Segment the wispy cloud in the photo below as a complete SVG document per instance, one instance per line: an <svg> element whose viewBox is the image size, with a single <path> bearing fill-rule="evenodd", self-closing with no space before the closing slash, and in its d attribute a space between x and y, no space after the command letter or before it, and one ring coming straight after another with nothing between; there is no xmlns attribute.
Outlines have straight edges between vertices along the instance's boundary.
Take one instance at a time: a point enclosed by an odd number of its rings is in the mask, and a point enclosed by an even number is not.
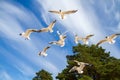
<svg viewBox="0 0 120 80"><path fill-rule="evenodd" d="M56 76L59 71L63 69L66 65L66 58L65 56L71 52L73 51L67 51L68 49L66 46L62 48L61 48L57 46L52 46L47 53L48 53L48 56L44 58L45 57L40 57L38 56L38 52L44 48L47 44L48 46L48 42L52 40L56 40L56 34L52 33L52 34L49 33L31 34L31 40L27 41L23 38L19 36L19 34L29 28L33 28L38 29L45 27L33 12L18 3L14 3L5 1L1 1L0 4L0 29L1 27L0 32L1 33L0 37L7 39L4 43L4 44L8 44L8 46L12 49L10 50L6 50L6 48L1 45L0 46L0 50L5 53L0 54L0 55L4 55L7 59L11 60L12 66L16 68L18 71L24 75L28 76L32 75L33 76L35 72L38 72L35 70L41 69L45 69L47 70L55 76ZM91 37L91 42L95 44L100 40L104 38L105 36L109 34L101 23L101 18L100 20L94 9L96 9L89 4L89 3L86 4L79 0L62 0L58 2L59 1L53 0L49 1L47 0L43 0L41 3L41 0L37 0L42 7L42 11L39 7L41 6L37 5L38 9L42 19L48 26L51 21L51 20L58 19L57 24L55 24L55 29L63 30L62 29L62 28L66 29L71 32L69 33L75 32L81 36L84 36L92 33L96 35L92 39ZM62 20L56 15L49 13L48 10L58 10L60 9L65 10L78 9L78 12L74 14L66 16L66 20ZM117 46L113 45L105 45L107 46L101 45L109 51L111 51L113 56L119 57L119 50ZM73 40L73 35L68 34L70 41ZM118 21L119 17L119 13L120 12L116 13L116 18ZM94 0L90 0L90 4L94 4ZM66 45L68 45L72 46L73 43L71 44L67 42L66 41ZM8 78L11 77L8 73ZM113 2L113 7L115 6ZM9 40L9 44L8 42L7 40ZM30 74L26 74L26 72L28 73ZM118 27L119 29L119 24ZM7 73L2 73L5 74Z"/></svg>
<svg viewBox="0 0 120 80"><path fill-rule="evenodd" d="M102 25L100 20L98 16L94 10L94 8L89 5L85 5L85 4L83 5L82 1L75 0L77 1L71 0L72 1L66 0L62 0L58 3L57 1L53 0L50 2L47 0L42 1L44 2L40 2L40 0L38 0L39 2L43 7L44 11L48 11L53 9L56 10L62 9L63 10L78 9L78 12L70 16L66 19L62 21L59 21L60 23L64 25L64 27L65 27L72 32L75 32L82 36L84 36L88 34L91 34L92 33L96 35L90 40L95 44L100 40L102 39L107 35L111 35L109 34L105 31L107 29L102 27L105 25ZM118 55L119 51L115 46L116 45L112 45L112 49L113 47L112 51L110 50L112 53L112 55L114 51L116 51L116 55L117 53ZM58 19L58 16L56 16L52 14L51 13L51 17ZM115 7L115 4L113 0L112 3L112 8ZM109 49L109 47L104 47L107 49ZM111 46L110 44L109 46Z"/></svg>
<svg viewBox="0 0 120 80"><path fill-rule="evenodd" d="M0 80L13 80L13 78L5 71L0 71Z"/></svg>
<svg viewBox="0 0 120 80"><path fill-rule="evenodd" d="M9 45L10 45L12 49L17 51L20 56L21 54L23 58L27 58L25 59L27 60L36 66L41 68L41 69L43 68L53 72L53 73L57 73L59 70L54 63L52 63L44 58L42 58L38 57L37 50L38 52L40 48L43 48L45 42L41 40L37 40L36 44L35 41L33 40L27 41L20 37L19 34L19 33L24 31L28 28L38 28L38 25L41 27L41 25L39 21L33 13L26 9L22 6L19 3L17 6L11 3L7 2L1 2L0 4L1 9L0 10L2 18L1 16L0 21L0 25L2 29L0 31L1 31L3 35L0 35L1 36L4 38L6 38L10 39ZM24 74L22 75L27 75L25 74L26 72L30 74L30 75L34 73L35 73L35 72L32 66L26 64L24 64L28 62L23 63L25 62L19 58L21 57L18 58L20 59L16 59L17 57L12 55L12 54L10 51L9 53L11 54L7 54L9 52L7 52L6 51L6 56L7 55L6 58L11 59L13 63L15 63L17 64L12 66L14 66L22 73ZM40 39L41 38L36 38L35 40L38 39ZM12 39L13 41L14 39L14 45L13 43ZM21 22L23 23L25 24L21 24ZM33 25L37 25L37 26L33 26ZM4 43L8 44L7 42ZM8 57L7 57L8 55L10 56ZM10 9L12 10L7 10ZM39 46L37 45L40 44ZM4 50L5 52L5 47ZM44 17L43 18L44 20ZM6 36L3 36L4 35Z"/></svg>

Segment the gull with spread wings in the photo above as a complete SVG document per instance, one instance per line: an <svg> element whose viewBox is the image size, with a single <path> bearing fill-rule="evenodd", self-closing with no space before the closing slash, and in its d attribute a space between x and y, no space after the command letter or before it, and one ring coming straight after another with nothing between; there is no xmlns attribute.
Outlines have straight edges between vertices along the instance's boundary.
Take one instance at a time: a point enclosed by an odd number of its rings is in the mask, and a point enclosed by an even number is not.
<svg viewBox="0 0 120 80"><path fill-rule="evenodd" d="M83 38L84 37L79 37L76 33L74 40L77 45L78 43L79 42L77 41L82 40L84 44L88 44L88 39L89 41L90 37L95 36L93 34L87 35L87 36Z"/></svg>
<svg viewBox="0 0 120 80"><path fill-rule="evenodd" d="M39 56L44 56L45 57L49 54L46 54L46 51L51 47L49 46L45 47L40 53L39 51Z"/></svg>
<svg viewBox="0 0 120 80"><path fill-rule="evenodd" d="M66 37L65 32L64 34L60 34L58 30L57 33L59 36L59 40L57 41L53 41L48 43L50 44L54 44L58 45L62 47L65 45L65 41Z"/></svg>
<svg viewBox="0 0 120 80"><path fill-rule="evenodd" d="M69 71L69 72L73 72L76 71L80 74L82 74L84 71L83 70L86 65L91 65L88 63L80 62L75 60L75 62L79 65L77 66L73 66Z"/></svg>
<svg viewBox="0 0 120 80"><path fill-rule="evenodd" d="M48 11L52 13L59 14L61 16L61 20L62 18L63 20L65 15L74 13L78 11L79 10L74 10L64 11L60 10L58 11L52 10Z"/></svg>
<svg viewBox="0 0 120 80"><path fill-rule="evenodd" d="M96 45L97 46L98 46L103 43L105 42L109 42L107 43L111 44L115 43L115 40L113 39L118 38L116 37L120 35L120 33L116 33L118 34L113 34L110 36L108 36L104 39L99 41Z"/></svg>
<svg viewBox="0 0 120 80"><path fill-rule="evenodd" d="M49 26L45 28L43 28L37 31L40 32L49 32L49 30L51 34L53 32L53 28L56 22L56 20L53 20L55 21L51 22Z"/></svg>
<svg viewBox="0 0 120 80"><path fill-rule="evenodd" d="M28 29L24 32L19 34L21 36L25 38L25 40L30 40L30 34L33 32L38 32L38 30L34 29Z"/></svg>

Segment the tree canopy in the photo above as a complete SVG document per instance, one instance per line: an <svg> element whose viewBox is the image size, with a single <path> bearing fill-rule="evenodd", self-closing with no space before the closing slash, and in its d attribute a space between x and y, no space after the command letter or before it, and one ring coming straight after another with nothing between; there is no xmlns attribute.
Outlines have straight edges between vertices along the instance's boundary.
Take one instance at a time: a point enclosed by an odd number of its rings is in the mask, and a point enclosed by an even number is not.
<svg viewBox="0 0 120 80"><path fill-rule="evenodd" d="M106 52L104 48L94 45L89 45L91 46L78 44L77 46L73 46L73 53L75 54L71 55L67 55L66 57L67 59L67 63L66 68L61 71L61 73L58 73L58 75L56 77L57 80L120 80L120 59L115 58L110 56L110 52ZM33 80L53 80L52 76L50 75L52 74L44 70L40 70L42 71L37 72L35 78L34 76ZM75 66L79 66L78 65L74 60L76 60L80 62L83 62L91 64L89 66L85 66L83 70L83 73L81 74L80 75L77 71L69 72L70 69Z"/></svg>
<svg viewBox="0 0 120 80"><path fill-rule="evenodd" d="M36 76L31 80L53 80L52 75L51 77L52 74L42 69L42 70L36 73Z"/></svg>
<svg viewBox="0 0 120 80"><path fill-rule="evenodd" d="M78 44L78 45L73 47L73 51L74 55L68 55L66 56L68 65L66 67L63 71L56 76L56 79L61 80L119 80L120 78L120 59L116 59L116 58L110 56L110 52L106 52L102 47L100 47L93 45L90 46ZM92 64L90 65L92 66L87 66L84 68L84 72L83 74L79 74L76 72L69 72L69 71L73 66L77 66L77 64L73 61L76 60L80 62L84 62Z"/></svg>

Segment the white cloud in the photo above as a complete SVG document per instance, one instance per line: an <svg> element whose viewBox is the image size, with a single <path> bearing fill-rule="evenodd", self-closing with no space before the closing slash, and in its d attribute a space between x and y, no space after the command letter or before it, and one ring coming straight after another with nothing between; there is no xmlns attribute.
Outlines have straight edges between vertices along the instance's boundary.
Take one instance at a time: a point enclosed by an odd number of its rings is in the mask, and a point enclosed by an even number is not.
<svg viewBox="0 0 120 80"><path fill-rule="evenodd" d="M0 74L0 80L13 80L13 78L5 71L1 71Z"/></svg>
<svg viewBox="0 0 120 80"><path fill-rule="evenodd" d="M77 1L71 0L72 1L66 0L62 0L59 2L55 0L52 0L50 3L48 0L44 0L42 3L40 0L38 0L39 2L43 7L44 11L55 10L60 10L58 9L67 10L74 9L78 9L78 13L77 11L76 13L71 15L64 20L58 21L62 24L69 30L72 32L75 32L82 36L84 36L88 34L95 34L95 36L91 39L94 44L96 44L99 40L103 39L106 35L110 35L109 33L105 31L105 29L101 23L100 24L100 19L99 19L94 11L94 8L89 5L83 5L81 1L75 0ZM116 54L119 54L119 50L114 46L116 45L109 45L114 47L111 48L115 49L113 50L110 52L114 52L114 50L116 51ZM112 1L112 5L111 10L115 7L115 5L114 1ZM56 16L53 14L51 14L51 17L58 19L58 16ZM106 49L109 49L109 47L106 47Z"/></svg>
<svg viewBox="0 0 120 80"><path fill-rule="evenodd" d="M35 71L33 68L26 64L22 62L17 61L18 64L15 65L15 68L19 70L17 71L19 71L25 76L30 76L34 75Z"/></svg>
<svg viewBox="0 0 120 80"><path fill-rule="evenodd" d="M43 48L43 46L45 42L46 41L38 40L37 39L37 43L34 42L34 40L27 41L20 37L19 34L19 33L25 31L21 28L25 28L23 29L30 27L28 28L32 27L33 28L32 24L33 25L36 24L40 26L41 28L41 25L39 21L39 19L38 21L34 14L23 7L19 5L20 6L16 6L10 3L6 2L2 2L0 6L3 9L1 10L0 10L2 18L1 16L0 21L0 25L2 29L0 31L1 31L3 35L0 35L1 36L4 38L9 38L7 39L11 42L9 42L9 46L11 46L11 48L19 52L17 53L24 56L22 57L25 58L29 61L31 61L32 64L37 65L37 67L45 68L46 69L53 72L54 73L56 73L60 70L54 65L56 64L52 63L51 62L44 59L39 59L41 58L36 56L38 56L37 51L39 51L40 48ZM30 75L33 73L35 73L33 68L32 67L32 66L25 64L23 60L16 59L17 57L18 56L14 56L6 53L8 53L9 52L5 52L6 54L8 59L11 59L11 63L12 62L17 64L15 65L17 69L25 75L26 72L30 74L27 74ZM29 25L24 27L24 25L19 22L18 19L27 25ZM13 45L12 41L13 39L14 40L14 44ZM12 10L7 10L10 9ZM40 44L39 46L37 45ZM36 26L35 28L37 28ZM36 38L38 39L40 38ZM10 38L11 40L9 40ZM3 50L5 51L5 49ZM7 56L9 55L9 57ZM4 35L6 36L3 36ZM53 70L55 71L52 71Z"/></svg>
<svg viewBox="0 0 120 80"><path fill-rule="evenodd" d="M0 21L0 27L1 27L0 31L4 36L0 35L1 36L4 38L6 38L10 39L9 46L10 47L14 50L18 52L18 54L24 56L21 58L22 57L14 56L6 53L11 53L9 52L5 52L6 58L10 59L11 61L12 62L17 64L13 66L15 67L21 72L25 75L27 75L26 73L26 72L29 73L28 75L32 75L35 70L29 63L26 62L28 61L32 64L36 66L36 69L41 69L43 68L55 74L57 74L60 70L61 68L65 67L66 64L65 57L67 55L67 51L65 55L65 50L62 48L53 47L48 53L48 56L44 58L38 56L38 52L44 47L42 46L46 46L47 44L46 40L54 39L54 34L47 34L41 35L42 33L37 36L32 35L30 36L34 39L27 41L25 40L18 35L21 31L22 32L28 28L39 28L36 26L41 26L40 22L33 13L25 8L19 4L17 4L18 6L15 5L7 2L4 2L0 3L0 8L1 6L2 10L0 9L1 16ZM70 31L78 33L80 36L84 36L91 33L95 34L96 35L92 38L91 39L92 42L95 43L102 39L107 35L110 33L105 32L104 28L103 27L99 22L100 22L100 19L99 19L94 11L94 9L90 6L83 5L81 1L79 0L62 0L58 2L57 0L53 0L49 1L47 0L43 0L41 3L41 0L38 0L38 1L42 6L43 10L39 12L43 12L41 14L41 16L47 25L48 23L49 25L51 19L55 19L59 20L56 22L61 24ZM68 15L65 20L62 20L56 15L49 13L48 10L53 10L51 9L57 10L61 9L63 10L78 9L78 12L74 14ZM119 50L114 45L111 45L107 46L105 48L110 50L113 54L114 52L116 53L115 56L117 56L119 52ZM25 58L27 61L23 61L22 58ZM23 23L25 24L21 24L20 21ZM111 46L113 46L110 48L108 47ZM62 27L63 26L59 27L62 28ZM85 8L88 7L90 8ZM12 10L7 10L10 9ZM59 64L57 63L60 62Z"/></svg>
<svg viewBox="0 0 120 80"><path fill-rule="evenodd" d="M0 22L0 27L3 29L0 29L0 30L5 36L5 37L15 40L19 40L20 38L19 33L23 32L25 29L30 28L30 27L35 29L35 27L36 29L38 25L41 26L40 22L39 21L34 14L18 4L17 5L19 6L16 6L10 3L6 2L1 2L0 5L1 9L0 10L1 15ZM24 24L24 25L20 23L23 22ZM9 9L11 10L8 10Z"/></svg>

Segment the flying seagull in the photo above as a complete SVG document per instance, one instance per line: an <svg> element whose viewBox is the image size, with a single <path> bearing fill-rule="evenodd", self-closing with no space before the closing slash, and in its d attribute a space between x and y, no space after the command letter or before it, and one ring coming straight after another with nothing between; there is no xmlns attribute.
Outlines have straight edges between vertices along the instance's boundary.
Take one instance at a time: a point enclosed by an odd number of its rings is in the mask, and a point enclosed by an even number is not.
<svg viewBox="0 0 120 80"><path fill-rule="evenodd" d="M37 31L40 32L49 32L49 30L51 34L53 32L53 28L56 22L56 20L53 20L55 21L51 22L49 26L45 28L43 28Z"/></svg>
<svg viewBox="0 0 120 80"><path fill-rule="evenodd" d="M77 60L77 63L79 63L79 66L75 66L70 69L69 72L77 71L80 75L81 74L84 72L83 70L86 65L91 65L89 63L79 62Z"/></svg>
<svg viewBox="0 0 120 80"><path fill-rule="evenodd" d="M84 37L79 37L76 33L74 40L77 45L78 43L79 42L77 41L82 40L84 44L88 44L88 39L89 41L90 37L95 36L93 34L87 35L87 36L83 38Z"/></svg>
<svg viewBox="0 0 120 80"><path fill-rule="evenodd" d="M107 43L111 44L115 43L115 40L113 39L118 38L116 37L120 35L120 33L116 33L118 34L113 34L110 36L108 36L104 39L100 41L95 45L98 46L103 43L105 42L109 42Z"/></svg>
<svg viewBox="0 0 120 80"><path fill-rule="evenodd" d="M46 54L46 51L51 47L49 46L45 47L40 53L39 51L39 56L44 56L45 57L49 54Z"/></svg>
<svg viewBox="0 0 120 80"><path fill-rule="evenodd" d="M78 44L79 38L80 37L76 34L75 33L74 41L77 45Z"/></svg>
<svg viewBox="0 0 120 80"><path fill-rule="evenodd" d="M51 44L55 44L61 46L62 48L65 44L66 35L64 34L60 34L58 31L57 33L59 36L59 40L57 41L53 41L48 43Z"/></svg>
<svg viewBox="0 0 120 80"><path fill-rule="evenodd" d="M34 29L28 29L24 32L19 34L21 36L25 38L25 40L30 40L30 34L33 32L38 32L38 30Z"/></svg>
<svg viewBox="0 0 120 80"><path fill-rule="evenodd" d="M61 19L64 19L64 16L67 14L71 14L77 12L79 10L74 10L64 11L60 10L58 11L50 10L49 12L53 13L58 14L61 16Z"/></svg>

